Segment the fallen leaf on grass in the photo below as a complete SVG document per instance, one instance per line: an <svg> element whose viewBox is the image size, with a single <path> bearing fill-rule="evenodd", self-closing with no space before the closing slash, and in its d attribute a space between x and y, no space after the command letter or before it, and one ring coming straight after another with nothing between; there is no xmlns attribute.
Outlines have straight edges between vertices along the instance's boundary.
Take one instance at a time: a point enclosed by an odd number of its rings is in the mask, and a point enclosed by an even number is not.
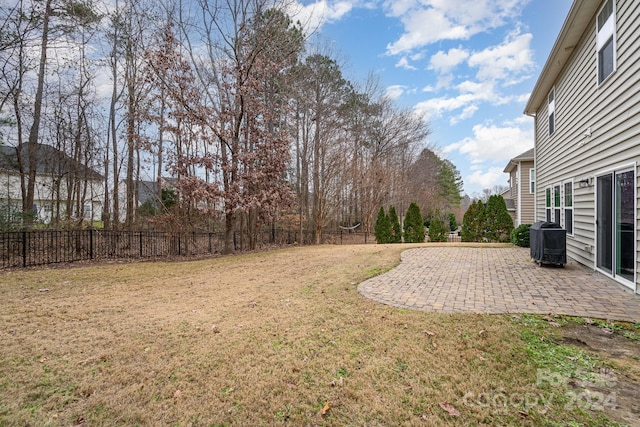
<svg viewBox="0 0 640 427"><path fill-rule="evenodd" d="M606 328L602 328L602 331L606 334L613 334L613 330L609 328L605 327Z"/></svg>
<svg viewBox="0 0 640 427"><path fill-rule="evenodd" d="M321 415L326 415L326 414L330 408L329 402L327 402L324 406L321 411Z"/></svg>
<svg viewBox="0 0 640 427"><path fill-rule="evenodd" d="M585 317L584 320L585 323L590 325L594 322L593 321L591 318L587 317Z"/></svg>
<svg viewBox="0 0 640 427"><path fill-rule="evenodd" d="M40 291L38 292L47 292L51 290L47 288L42 288L38 290Z"/></svg>
<svg viewBox="0 0 640 427"><path fill-rule="evenodd" d="M181 392L180 390L176 390L173 395L174 398L179 398L181 396Z"/></svg>
<svg viewBox="0 0 640 427"><path fill-rule="evenodd" d="M461 415L460 412L447 402L440 402L439 404L441 408L447 412L450 416L454 416L457 417Z"/></svg>
<svg viewBox="0 0 640 427"><path fill-rule="evenodd" d="M422 331L427 335L431 336L435 336L436 334L434 332L427 330Z"/></svg>

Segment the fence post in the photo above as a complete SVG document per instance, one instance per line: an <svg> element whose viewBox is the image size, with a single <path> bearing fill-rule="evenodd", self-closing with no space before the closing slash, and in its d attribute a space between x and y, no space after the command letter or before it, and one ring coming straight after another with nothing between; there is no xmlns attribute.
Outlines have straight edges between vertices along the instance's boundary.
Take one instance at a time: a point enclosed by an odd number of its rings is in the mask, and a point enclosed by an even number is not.
<svg viewBox="0 0 640 427"><path fill-rule="evenodd" d="M89 229L89 245L90 259L93 260L94 256L94 242L93 229Z"/></svg>
<svg viewBox="0 0 640 427"><path fill-rule="evenodd" d="M27 238L26 231L22 231L22 249L23 263L23 267L26 268L27 266Z"/></svg>
<svg viewBox="0 0 640 427"><path fill-rule="evenodd" d="M181 233L178 233L178 256L181 256Z"/></svg>
<svg viewBox="0 0 640 427"><path fill-rule="evenodd" d="M142 258L143 256L143 233L141 230L139 233L139 257Z"/></svg>

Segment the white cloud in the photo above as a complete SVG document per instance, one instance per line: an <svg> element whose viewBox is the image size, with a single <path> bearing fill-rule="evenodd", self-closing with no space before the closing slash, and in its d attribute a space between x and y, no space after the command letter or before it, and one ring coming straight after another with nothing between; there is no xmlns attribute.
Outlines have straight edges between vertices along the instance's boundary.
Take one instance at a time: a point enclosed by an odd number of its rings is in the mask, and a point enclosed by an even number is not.
<svg viewBox="0 0 640 427"><path fill-rule="evenodd" d="M419 3L415 0L391 0L387 2L386 7L388 7L391 15L397 17L404 15L411 10L416 7Z"/></svg>
<svg viewBox="0 0 640 427"><path fill-rule="evenodd" d="M454 48L446 52L440 51L431 57L428 69L433 69L440 73L447 73L466 60L469 56L469 51L459 48Z"/></svg>
<svg viewBox="0 0 640 427"><path fill-rule="evenodd" d="M455 151L470 157L472 163L479 163L487 161L504 163L514 157L530 148L533 144L534 138L532 127L524 128L516 126L506 126L500 127L493 125L475 125L473 129L474 136L465 138L461 141L447 146L443 149L447 153Z"/></svg>
<svg viewBox="0 0 640 427"><path fill-rule="evenodd" d="M464 111L456 117L450 120L450 124L455 124L460 121L470 118L478 109L478 103L487 102L496 105L504 104L512 99L509 97L503 97L495 92L495 82L484 82L480 83L468 81L465 81L454 87L459 91L459 95L452 97L443 97L433 98L419 103L414 107L433 119L441 118L446 113L461 109ZM452 77L450 75L442 77ZM438 87L443 87L439 83Z"/></svg>
<svg viewBox="0 0 640 427"><path fill-rule="evenodd" d="M395 65L395 67L399 68L403 68L409 70L416 70L417 68L409 63L409 59L408 61L407 57L402 57Z"/></svg>
<svg viewBox="0 0 640 427"><path fill-rule="evenodd" d="M509 18L519 15L523 7L527 4L529 0L387 0L386 7L389 15L400 19L404 26L404 33L394 42L387 45L387 53L394 55L419 48L432 43L443 40L466 40L475 34L501 26Z"/></svg>
<svg viewBox="0 0 640 427"><path fill-rule="evenodd" d="M466 120L474 116L474 115L479 109L480 108L476 105L469 105L463 109L463 111L460 115L452 117L449 122L451 126L453 126L460 122L464 120Z"/></svg>
<svg viewBox="0 0 640 427"><path fill-rule="evenodd" d="M466 39L470 35L465 27L461 25L456 25L447 19L447 17L434 8L416 10L401 18L405 28L405 32L396 42L388 44L387 49L388 53L393 55L419 48L444 39Z"/></svg>
<svg viewBox="0 0 640 427"><path fill-rule="evenodd" d="M398 98L405 93L407 88L406 86L398 85L393 85L388 87L387 87L385 91L385 95L391 99L396 99Z"/></svg>
<svg viewBox="0 0 640 427"><path fill-rule="evenodd" d="M322 27L325 23L337 21L349 13L359 2L357 1L341 1L333 2L325 0L321 0L305 5L295 1L287 6L287 12L295 21L299 20L306 29L312 31Z"/></svg>
<svg viewBox="0 0 640 427"><path fill-rule="evenodd" d="M461 95L456 97L443 97L433 98L419 103L415 105L414 109L419 112L425 114L430 119L434 119L441 118L444 113L456 110L470 104L474 101L474 96L469 94L465 95Z"/></svg>
<svg viewBox="0 0 640 427"><path fill-rule="evenodd" d="M527 116L523 114L524 115L516 117L512 120L506 121L504 123L505 126L518 126L523 125L532 126L534 122L532 117Z"/></svg>
<svg viewBox="0 0 640 427"><path fill-rule="evenodd" d="M490 81L481 82L465 81L455 86L461 94L473 94L476 98L476 99L488 101L497 101L499 97L496 94L495 87L495 83Z"/></svg>
<svg viewBox="0 0 640 427"><path fill-rule="evenodd" d="M480 81L489 80L501 80L505 79L510 80L512 84L518 82L518 78L513 78L524 72L531 70L533 66L533 55L530 46L532 35L529 33L525 34L512 34L500 45L490 47L482 51L474 53L470 56L468 62L469 66L478 68L477 77Z"/></svg>
<svg viewBox="0 0 640 427"><path fill-rule="evenodd" d="M503 168L497 167L492 167L485 170L479 169L469 175L464 177L465 184L472 184L480 188L491 188L496 185L505 185L507 180L507 174L503 173Z"/></svg>
<svg viewBox="0 0 640 427"><path fill-rule="evenodd" d="M437 83L436 87L439 89L443 88L445 89L449 89L453 82L454 78L455 77L451 74L445 74L447 75L442 75L438 76Z"/></svg>

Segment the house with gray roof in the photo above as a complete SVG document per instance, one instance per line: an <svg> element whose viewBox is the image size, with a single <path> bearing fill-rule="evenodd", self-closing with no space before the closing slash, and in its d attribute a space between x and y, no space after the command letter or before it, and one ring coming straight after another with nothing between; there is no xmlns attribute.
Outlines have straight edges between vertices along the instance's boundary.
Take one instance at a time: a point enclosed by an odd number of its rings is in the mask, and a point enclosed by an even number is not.
<svg viewBox="0 0 640 427"><path fill-rule="evenodd" d="M534 221L534 204L535 182L534 153L533 148L511 159L504 169L505 173L509 174L509 188L502 195L516 227L522 224L532 224Z"/></svg>
<svg viewBox="0 0 640 427"><path fill-rule="evenodd" d="M38 144L36 167L35 190L33 211L37 220L48 225L53 219L66 220L70 218L74 220L96 221L102 218L104 198L104 178L101 174L72 158L64 152L50 145ZM28 144L24 144L19 152L17 147L7 146L0 146L0 210L1 220L7 223L13 222L16 214L22 211L22 201L21 178L29 173Z"/></svg>

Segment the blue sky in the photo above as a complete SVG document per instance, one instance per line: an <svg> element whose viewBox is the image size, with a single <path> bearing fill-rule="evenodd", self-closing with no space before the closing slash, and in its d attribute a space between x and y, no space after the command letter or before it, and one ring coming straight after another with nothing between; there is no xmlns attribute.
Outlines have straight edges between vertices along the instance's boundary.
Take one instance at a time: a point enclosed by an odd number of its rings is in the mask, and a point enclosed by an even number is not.
<svg viewBox="0 0 640 427"><path fill-rule="evenodd" d="M296 18L318 29L319 37L333 46L334 53L344 61L344 75L353 82L364 82L370 72L376 74L388 95L396 99L397 103L425 113L433 130L429 141L441 155L451 160L462 173L465 192L471 196L495 185L507 185L507 175L502 172L509 159L533 147L533 119L523 115L524 106L559 32L573 0L318 0L297 2L291 9L296 11Z"/></svg>

